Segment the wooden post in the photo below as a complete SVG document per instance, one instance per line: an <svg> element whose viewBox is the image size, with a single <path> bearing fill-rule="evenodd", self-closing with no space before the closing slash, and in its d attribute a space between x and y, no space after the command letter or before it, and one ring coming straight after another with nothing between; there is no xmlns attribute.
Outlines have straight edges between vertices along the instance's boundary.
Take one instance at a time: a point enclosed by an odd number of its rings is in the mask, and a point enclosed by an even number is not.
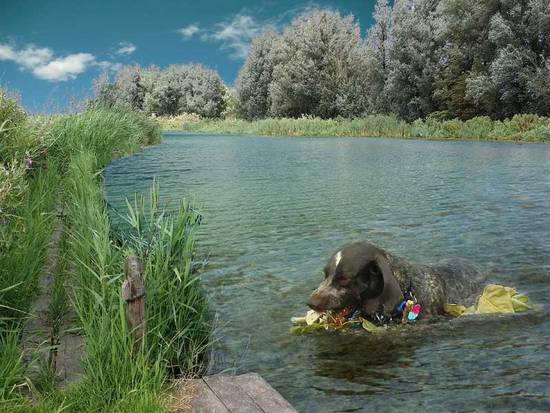
<svg viewBox="0 0 550 413"><path fill-rule="evenodd" d="M138 256L129 256L125 258L124 267L125 279L122 285L122 297L127 303L127 318L135 341L136 347L139 347L145 332L145 289L144 285L142 264Z"/></svg>

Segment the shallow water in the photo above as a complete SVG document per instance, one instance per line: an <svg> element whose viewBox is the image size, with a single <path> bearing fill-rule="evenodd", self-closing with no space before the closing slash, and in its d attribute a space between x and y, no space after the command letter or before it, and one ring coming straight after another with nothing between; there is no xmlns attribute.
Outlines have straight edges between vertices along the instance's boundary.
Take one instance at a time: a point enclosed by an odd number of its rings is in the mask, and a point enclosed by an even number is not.
<svg viewBox="0 0 550 413"><path fill-rule="evenodd" d="M550 145L520 145L473 142L444 142L367 138L276 138L166 134L162 144L131 157L114 161L106 170L106 190L110 204L124 211L123 197L148 188L153 177L160 179L162 198L174 205L180 196L191 196L200 203L204 218L199 240L201 252L210 256L203 280L219 318L218 338L214 370L236 368L238 372L258 371L301 412L407 411L550 410L550 307L547 303L550 292ZM307 297L321 280L321 270L328 257L344 242L365 238L415 262L431 262L451 256L463 256L485 267L492 281L515 286L543 308L524 315L469 318L417 326L377 336L362 334L321 333L297 337L288 334L290 316L305 314Z"/></svg>

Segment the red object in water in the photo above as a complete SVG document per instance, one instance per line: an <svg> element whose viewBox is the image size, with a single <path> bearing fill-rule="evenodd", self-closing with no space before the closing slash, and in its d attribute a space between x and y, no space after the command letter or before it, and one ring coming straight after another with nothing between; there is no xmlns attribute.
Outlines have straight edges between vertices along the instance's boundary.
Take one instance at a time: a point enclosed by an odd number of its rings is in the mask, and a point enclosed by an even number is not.
<svg viewBox="0 0 550 413"><path fill-rule="evenodd" d="M349 315L349 311L350 311L349 307L344 307L336 314L341 317L345 317Z"/></svg>

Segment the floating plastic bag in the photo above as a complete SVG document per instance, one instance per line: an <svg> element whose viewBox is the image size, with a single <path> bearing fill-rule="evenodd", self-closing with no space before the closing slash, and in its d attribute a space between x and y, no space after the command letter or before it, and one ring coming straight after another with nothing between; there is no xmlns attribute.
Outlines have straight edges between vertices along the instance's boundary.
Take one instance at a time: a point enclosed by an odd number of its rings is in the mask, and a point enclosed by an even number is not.
<svg viewBox="0 0 550 413"><path fill-rule="evenodd" d="M458 304L444 304L444 312L450 315L455 316L474 314L514 313L524 311L530 309L528 296L518 293L516 289L496 284L490 284L485 287L481 296L479 297L476 305L468 307Z"/></svg>

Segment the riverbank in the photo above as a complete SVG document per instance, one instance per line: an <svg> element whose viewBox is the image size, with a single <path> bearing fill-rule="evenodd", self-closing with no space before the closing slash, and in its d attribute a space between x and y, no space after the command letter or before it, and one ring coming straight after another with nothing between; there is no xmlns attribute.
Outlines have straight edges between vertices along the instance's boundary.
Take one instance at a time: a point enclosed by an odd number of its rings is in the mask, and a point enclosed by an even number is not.
<svg viewBox="0 0 550 413"><path fill-rule="evenodd" d="M131 111L92 109L81 113L51 117L28 117L15 102L0 90L0 209L2 213L0 232L0 410L17 412L144 411L168 411L164 398L172 377L192 375L200 370L210 343L211 315L196 271L199 266L195 257L194 236L201 216L183 199L174 213L165 212L158 202L159 185L154 183L148 196L138 195L127 206L124 229L113 227L104 196L102 170L112 159L134 153L146 146L160 142L160 128L156 121ZM146 284L145 306L147 326L140 346L134 344L133 334L126 322L126 307L121 295L123 264L127 256L138 256L142 262ZM82 375L76 383L60 389L57 350L62 336L75 333L83 337L84 347L71 349L82 366ZM22 339L28 320L38 316L32 313L32 303L39 295L50 294L48 308L42 315L46 345L39 348L28 347ZM57 263L50 273L49 291L37 291L43 268L48 260L48 248L57 213L62 221Z"/></svg>
<svg viewBox="0 0 550 413"><path fill-rule="evenodd" d="M239 119L215 119L203 118L193 113L170 117L157 117L162 129L168 131L198 132L216 134L246 134L276 136L324 136L391 137L442 140L461 140L550 143L550 118L541 117L534 115L516 115L510 119L493 121L487 117L478 117L465 121L455 119L451 120L422 119L409 123L387 115L373 115L355 119L323 119L311 117L304 117L295 119L287 118L276 119L272 118L250 121Z"/></svg>

